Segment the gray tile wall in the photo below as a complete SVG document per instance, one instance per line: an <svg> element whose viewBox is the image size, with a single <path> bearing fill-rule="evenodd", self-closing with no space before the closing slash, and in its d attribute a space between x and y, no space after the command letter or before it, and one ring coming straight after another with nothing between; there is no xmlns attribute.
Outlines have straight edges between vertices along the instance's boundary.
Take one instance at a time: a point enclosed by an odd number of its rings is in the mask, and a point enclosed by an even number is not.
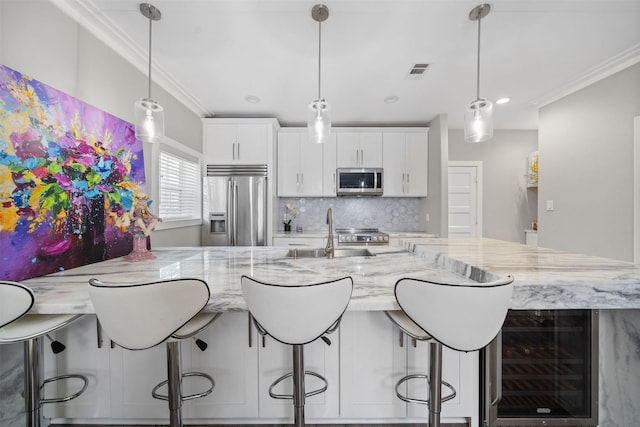
<svg viewBox="0 0 640 427"><path fill-rule="evenodd" d="M292 222L292 230L296 230L296 225L301 225L304 231L326 231L326 213L328 208L332 207L335 228L378 228L384 232L399 231L410 232L421 231L420 226L420 198L350 197L338 197L336 198L279 198L279 218L282 219L286 210L286 204L293 204L298 212L297 216ZM281 219L276 230L281 232L284 228Z"/></svg>

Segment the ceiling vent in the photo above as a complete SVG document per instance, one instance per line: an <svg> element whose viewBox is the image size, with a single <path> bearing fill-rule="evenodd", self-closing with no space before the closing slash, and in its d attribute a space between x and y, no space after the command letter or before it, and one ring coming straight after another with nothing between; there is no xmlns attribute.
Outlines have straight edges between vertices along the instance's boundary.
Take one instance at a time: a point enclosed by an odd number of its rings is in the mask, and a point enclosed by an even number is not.
<svg viewBox="0 0 640 427"><path fill-rule="evenodd" d="M411 79L418 79L422 78L427 69L429 68L430 64L424 63L415 63L409 71L408 75L407 77Z"/></svg>

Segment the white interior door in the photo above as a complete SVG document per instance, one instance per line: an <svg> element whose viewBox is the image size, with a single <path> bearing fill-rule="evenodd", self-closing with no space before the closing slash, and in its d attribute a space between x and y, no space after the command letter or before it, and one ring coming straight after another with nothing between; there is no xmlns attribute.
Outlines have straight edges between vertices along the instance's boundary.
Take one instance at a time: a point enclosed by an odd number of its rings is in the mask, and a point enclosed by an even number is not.
<svg viewBox="0 0 640 427"><path fill-rule="evenodd" d="M482 219L481 192L482 162L450 162L448 170L448 238L476 237L482 237Z"/></svg>

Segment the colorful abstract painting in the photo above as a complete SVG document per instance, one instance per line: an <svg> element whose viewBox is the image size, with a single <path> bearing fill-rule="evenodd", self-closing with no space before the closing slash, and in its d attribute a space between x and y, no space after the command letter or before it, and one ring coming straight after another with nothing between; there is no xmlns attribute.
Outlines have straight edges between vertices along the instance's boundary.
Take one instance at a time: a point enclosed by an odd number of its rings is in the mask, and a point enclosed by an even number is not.
<svg viewBox="0 0 640 427"><path fill-rule="evenodd" d="M16 71L0 64L0 278L17 281L125 255L132 250L132 237L128 230L128 213L136 196L144 192L144 172L142 143L135 138L133 125Z"/></svg>

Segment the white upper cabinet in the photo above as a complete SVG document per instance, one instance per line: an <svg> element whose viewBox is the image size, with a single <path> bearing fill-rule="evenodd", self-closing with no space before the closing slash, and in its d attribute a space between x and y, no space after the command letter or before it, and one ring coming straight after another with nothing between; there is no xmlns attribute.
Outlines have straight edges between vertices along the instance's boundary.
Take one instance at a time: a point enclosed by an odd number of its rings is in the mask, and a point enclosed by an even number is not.
<svg viewBox="0 0 640 427"><path fill-rule="evenodd" d="M294 130L280 131L278 135L278 196L283 197L316 196L320 198L323 194L323 144L309 142L306 129L302 130Z"/></svg>
<svg viewBox="0 0 640 427"><path fill-rule="evenodd" d="M335 197L337 190L337 182L336 167L337 169L336 156L337 145L336 140L336 134L332 132L330 139L323 144L323 197Z"/></svg>
<svg viewBox="0 0 640 427"><path fill-rule="evenodd" d="M382 167L382 132L378 131L358 131L336 131L337 139L337 168L343 168Z"/></svg>
<svg viewBox="0 0 640 427"><path fill-rule="evenodd" d="M203 119L203 151L207 164L269 164L269 145L272 140L273 124L270 119L261 121L242 119Z"/></svg>
<svg viewBox="0 0 640 427"><path fill-rule="evenodd" d="M428 138L426 129L421 130L390 132L383 132L384 197L427 197L427 180Z"/></svg>

